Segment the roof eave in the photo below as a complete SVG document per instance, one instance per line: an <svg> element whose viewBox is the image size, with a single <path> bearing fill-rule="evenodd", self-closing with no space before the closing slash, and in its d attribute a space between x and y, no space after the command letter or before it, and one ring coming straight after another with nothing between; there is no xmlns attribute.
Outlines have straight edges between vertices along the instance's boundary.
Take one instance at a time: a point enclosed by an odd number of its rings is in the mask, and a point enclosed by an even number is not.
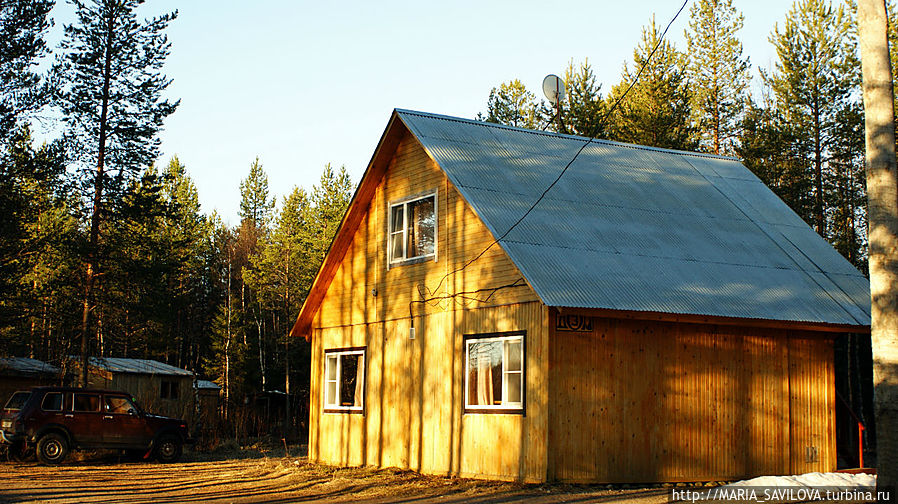
<svg viewBox="0 0 898 504"><path fill-rule="evenodd" d="M811 331L835 333L870 333L871 325L833 323L825 322L767 319L694 314L687 314L645 311L618 310L614 309L552 306L560 314L595 316L623 319L686 323L693 324L706 324L783 329L801 331Z"/></svg>

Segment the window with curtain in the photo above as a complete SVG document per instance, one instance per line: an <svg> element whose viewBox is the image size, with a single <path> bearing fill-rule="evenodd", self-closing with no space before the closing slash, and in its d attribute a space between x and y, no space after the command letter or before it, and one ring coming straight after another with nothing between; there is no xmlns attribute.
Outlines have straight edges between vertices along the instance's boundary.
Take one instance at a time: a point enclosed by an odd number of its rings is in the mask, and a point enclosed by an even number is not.
<svg viewBox="0 0 898 504"><path fill-rule="evenodd" d="M325 351L324 396L324 404L325 412L362 412L364 404L364 381L365 349L353 348L355 349L334 349Z"/></svg>
<svg viewBox="0 0 898 504"><path fill-rule="evenodd" d="M465 361L466 365L465 384L465 412L500 412L523 413L524 408L525 375L524 332L465 336Z"/></svg>
<svg viewBox="0 0 898 504"><path fill-rule="evenodd" d="M435 257L436 219L436 193L422 197L390 205L389 251L391 264L414 259Z"/></svg>

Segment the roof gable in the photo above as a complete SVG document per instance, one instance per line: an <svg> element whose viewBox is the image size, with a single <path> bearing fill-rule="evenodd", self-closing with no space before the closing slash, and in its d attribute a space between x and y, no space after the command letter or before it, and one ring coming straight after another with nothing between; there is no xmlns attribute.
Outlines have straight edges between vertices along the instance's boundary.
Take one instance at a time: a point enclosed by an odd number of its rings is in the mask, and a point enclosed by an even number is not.
<svg viewBox="0 0 898 504"><path fill-rule="evenodd" d="M736 159L593 140L530 215L499 242L543 301L549 306L655 312L869 326L869 282L740 162ZM552 182L588 139L402 110L396 112L496 237L502 236Z"/></svg>
<svg viewBox="0 0 898 504"><path fill-rule="evenodd" d="M752 173L735 159L529 130L457 118L397 109L390 119L291 333L307 335L312 319L348 247L401 136L410 131L496 238L503 235L525 212L588 140L582 153L534 210L499 243L543 302L549 306L742 318L866 327L870 324L869 282Z"/></svg>

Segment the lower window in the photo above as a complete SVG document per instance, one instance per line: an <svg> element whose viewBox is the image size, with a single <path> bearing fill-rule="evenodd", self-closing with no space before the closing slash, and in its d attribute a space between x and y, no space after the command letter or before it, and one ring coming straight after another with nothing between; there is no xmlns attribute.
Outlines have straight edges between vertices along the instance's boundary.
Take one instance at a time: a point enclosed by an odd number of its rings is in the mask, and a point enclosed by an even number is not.
<svg viewBox="0 0 898 504"><path fill-rule="evenodd" d="M324 412L342 412L355 413L362 412L364 407L365 355L365 348L351 348L347 349L325 350L324 397Z"/></svg>
<svg viewBox="0 0 898 504"><path fill-rule="evenodd" d="M465 384L465 412L475 412L524 413L525 395L525 378L524 365L525 361L524 332L465 336L465 361L466 365Z"/></svg>

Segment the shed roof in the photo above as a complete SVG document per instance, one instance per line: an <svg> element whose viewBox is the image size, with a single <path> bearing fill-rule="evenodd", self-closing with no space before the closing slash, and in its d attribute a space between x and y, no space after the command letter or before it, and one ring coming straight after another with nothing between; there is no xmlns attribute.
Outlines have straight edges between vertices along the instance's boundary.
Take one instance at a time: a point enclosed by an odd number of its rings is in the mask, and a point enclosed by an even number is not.
<svg viewBox="0 0 898 504"><path fill-rule="evenodd" d="M865 327L870 325L869 281L735 158L655 148L519 128L407 110L396 109L334 241L354 232L379 181L397 142L395 130L409 130L495 237L503 236L551 184L581 148L582 152L534 210L499 243L543 302L555 307L662 313ZM293 329L306 331L347 245L330 251Z"/></svg>
<svg viewBox="0 0 898 504"><path fill-rule="evenodd" d="M194 385L194 388L201 390L221 390L222 387L214 382L207 380L197 380Z"/></svg>
<svg viewBox="0 0 898 504"><path fill-rule="evenodd" d="M61 370L57 367L39 360L29 358L17 357L11 357L9 358L0 358L0 375L27 376L52 376L57 375Z"/></svg>
<svg viewBox="0 0 898 504"><path fill-rule="evenodd" d="M123 373L178 376L193 376L190 371L153 360L143 359L121 358L104 358L90 357L89 361L90 365L113 373Z"/></svg>

